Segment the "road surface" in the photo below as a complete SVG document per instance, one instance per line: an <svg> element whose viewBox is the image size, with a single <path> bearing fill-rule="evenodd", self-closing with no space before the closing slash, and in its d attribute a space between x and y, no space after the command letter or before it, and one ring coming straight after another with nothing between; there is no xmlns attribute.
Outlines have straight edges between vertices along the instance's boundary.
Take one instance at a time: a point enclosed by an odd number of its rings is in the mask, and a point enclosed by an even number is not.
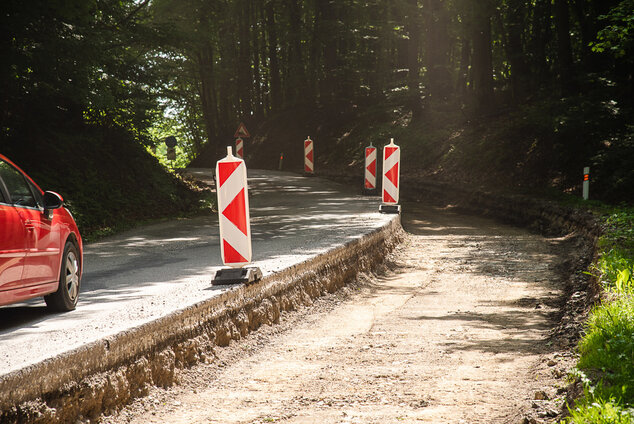
<svg viewBox="0 0 634 424"><path fill-rule="evenodd" d="M222 264L220 260L217 213L207 216L171 221L143 227L85 246L85 267L79 303L75 311L63 314L48 313L42 299L0 308L0 375L13 371L91 342L139 325L217 295L227 288L212 288L210 281ZM260 267L265 275L281 270L360 237L386 224L393 217L378 214L379 199L357 195L358 190L317 178L308 178L289 173L249 170L249 182L254 264ZM192 169L191 173L203 180L212 181L210 169Z"/></svg>
<svg viewBox="0 0 634 424"><path fill-rule="evenodd" d="M138 400L115 416L105 417L103 423L226 423L323 423L500 423L545 422L561 407L562 399L553 386L565 384L566 369L573 361L572 354L555 352L548 336L556 320L563 282L557 271L569 246L564 238L547 238L481 218L461 215L416 204L404 204L403 225L410 235L391 257L392 264L384 275L369 276L356 286L322 300L304 310L285 315L279 326L265 327L226 348L217 349L215 362L179 371L182 384L167 390L154 388L149 396Z"/></svg>

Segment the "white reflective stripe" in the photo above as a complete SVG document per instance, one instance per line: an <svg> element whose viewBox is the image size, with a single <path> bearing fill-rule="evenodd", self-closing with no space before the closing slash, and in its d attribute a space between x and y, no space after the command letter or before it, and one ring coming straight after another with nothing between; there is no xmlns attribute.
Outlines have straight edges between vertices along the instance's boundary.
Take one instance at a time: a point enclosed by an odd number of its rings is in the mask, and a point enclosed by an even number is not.
<svg viewBox="0 0 634 424"><path fill-rule="evenodd" d="M400 159L400 148L395 151L386 159L385 160L385 155L386 151L384 151L384 172L386 172L390 170Z"/></svg>
<svg viewBox="0 0 634 424"><path fill-rule="evenodd" d="M227 218L223 214L220 217L222 232L222 239L227 241L237 252L247 260L247 263L251 261L252 251L251 253L250 232L249 225L247 225L247 235L245 235Z"/></svg>
<svg viewBox="0 0 634 424"><path fill-rule="evenodd" d="M397 174L397 184L399 183L400 175L400 149L396 146L397 148L386 160L385 156L387 152L384 147L383 155L384 161L383 176L382 180L383 190L389 194L393 199L397 204L399 200L399 187L395 186L393 182L387 178L387 172L393 168L399 162L399 166ZM393 202L388 202L383 198L383 203L391 203Z"/></svg>
<svg viewBox="0 0 634 424"><path fill-rule="evenodd" d="M376 186L376 174L377 168L375 163L375 175L374 175L370 172L368 168L373 163L371 162L376 161L377 153L376 149L373 149L370 154L366 156L365 169L365 177L371 184L373 188Z"/></svg>
<svg viewBox="0 0 634 424"><path fill-rule="evenodd" d="M236 156L242 158L243 156L240 151L242 148L243 150L243 139L239 138L236 141Z"/></svg>
<svg viewBox="0 0 634 424"><path fill-rule="evenodd" d="M306 145L305 146L304 153L305 161L305 165L311 170L313 170L313 161L312 161L308 158L308 154L312 151L313 151L313 143L312 141Z"/></svg>
<svg viewBox="0 0 634 424"><path fill-rule="evenodd" d="M219 223L221 239L221 248L222 260L225 265L232 266L241 266L249 263L252 257L248 192L246 167L243 160L233 158L229 160L226 158L218 162L216 168L216 175L219 176L219 164L224 163L239 162L239 164L221 186L217 189ZM246 235L229 219L223 213L225 210L235 199L240 193L244 189L244 203L245 209L244 213L246 221ZM245 262L229 262L225 261L224 240L229 244L247 261Z"/></svg>
<svg viewBox="0 0 634 424"><path fill-rule="evenodd" d="M240 164L220 187L218 198L219 202L219 209L221 213L231 202L242 189L244 187L246 187L246 172L244 163L242 160Z"/></svg>

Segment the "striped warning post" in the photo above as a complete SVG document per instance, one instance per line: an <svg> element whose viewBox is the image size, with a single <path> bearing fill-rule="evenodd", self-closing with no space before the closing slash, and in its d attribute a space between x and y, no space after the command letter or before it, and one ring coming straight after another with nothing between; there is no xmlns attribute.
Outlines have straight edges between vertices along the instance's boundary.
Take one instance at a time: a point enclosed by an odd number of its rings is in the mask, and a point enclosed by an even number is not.
<svg viewBox="0 0 634 424"><path fill-rule="evenodd" d="M589 174L590 172L590 168L588 167L584 167L583 172L582 194L582 196L584 200L588 200L589 196L589 186L590 178Z"/></svg>
<svg viewBox="0 0 634 424"><path fill-rule="evenodd" d="M243 159L244 157L244 143L242 138L237 138L236 141L236 157Z"/></svg>
<svg viewBox="0 0 634 424"><path fill-rule="evenodd" d="M248 194L246 165L243 160L233 156L231 146L227 146L227 156L216 163L216 179L221 247L222 260L225 265L236 268L241 267L251 262L252 253Z"/></svg>
<svg viewBox="0 0 634 424"><path fill-rule="evenodd" d="M400 154L400 147L394 144L394 139L392 138L389 145L386 145L383 150L383 155L382 202L385 204L397 204L399 200Z"/></svg>
<svg viewBox="0 0 634 424"><path fill-rule="evenodd" d="M367 190L376 190L376 170L377 148L371 145L365 148L365 177L364 188Z"/></svg>
<svg viewBox="0 0 634 424"><path fill-rule="evenodd" d="M309 135L304 142L304 172L310 174L314 173L314 155L313 140L310 139Z"/></svg>

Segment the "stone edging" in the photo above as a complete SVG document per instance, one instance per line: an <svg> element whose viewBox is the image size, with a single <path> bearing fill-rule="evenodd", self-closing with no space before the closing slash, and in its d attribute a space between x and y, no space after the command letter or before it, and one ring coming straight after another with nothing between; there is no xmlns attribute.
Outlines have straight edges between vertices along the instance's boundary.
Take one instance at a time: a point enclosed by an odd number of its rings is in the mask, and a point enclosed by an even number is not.
<svg viewBox="0 0 634 424"><path fill-rule="evenodd" d="M151 385L168 387L175 383L175 369L213 360L215 347L227 346L231 340L237 340L264 324L278 323L281 312L295 309L326 293L332 293L355 279L359 273L373 271L383 264L386 254L398 244L403 236L399 215L383 227L333 250L265 278L256 284L237 286L218 296L156 320L0 377L0 423L62 423L95 418L112 411L147 393Z"/></svg>

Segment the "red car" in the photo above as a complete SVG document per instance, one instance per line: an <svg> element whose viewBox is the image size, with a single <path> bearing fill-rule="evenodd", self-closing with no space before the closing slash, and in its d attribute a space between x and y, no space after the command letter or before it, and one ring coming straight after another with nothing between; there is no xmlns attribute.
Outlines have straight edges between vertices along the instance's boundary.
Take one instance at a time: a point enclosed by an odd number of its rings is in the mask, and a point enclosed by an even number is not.
<svg viewBox="0 0 634 424"><path fill-rule="evenodd" d="M83 258L82 240L76 224L70 212L63 207L63 199L57 193L41 190L36 183L6 157L0 154L0 306L36 297L43 296L48 307L56 311L69 311L75 309L77 303L81 281Z"/></svg>

